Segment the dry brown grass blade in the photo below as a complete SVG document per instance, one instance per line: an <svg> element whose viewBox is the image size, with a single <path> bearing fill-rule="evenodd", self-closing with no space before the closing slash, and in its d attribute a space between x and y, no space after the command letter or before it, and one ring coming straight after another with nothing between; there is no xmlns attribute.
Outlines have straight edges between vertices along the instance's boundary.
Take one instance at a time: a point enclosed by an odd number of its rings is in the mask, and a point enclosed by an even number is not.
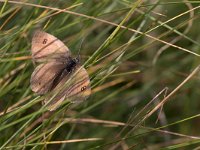
<svg viewBox="0 0 200 150"><path fill-rule="evenodd" d="M20 11L21 8L16 8L16 9L4 22L0 27L0 29L1 31L3 27L15 16L18 11Z"/></svg>
<svg viewBox="0 0 200 150"><path fill-rule="evenodd" d="M186 79L182 82L170 93L154 108L143 118L141 122L143 122L149 117L156 111L160 108L169 100L170 100L171 97L185 84L191 79L192 79L193 76L198 72L199 72L200 66L200 65L196 67L189 75Z"/></svg>
<svg viewBox="0 0 200 150"><path fill-rule="evenodd" d="M168 48L169 48L169 45L165 45L161 47L157 52L152 62L154 64L156 64L158 58L161 54L162 53ZM189 32L191 28L193 23L193 19L192 19L188 21L188 25L186 29L183 31L184 36L185 35ZM184 37L180 35L178 36L168 43L174 44L183 38ZM185 1L187 2L185 3L189 10L193 10L193 6L189 3L186 3L189 1ZM194 18L194 11L191 11L189 12L190 18Z"/></svg>
<svg viewBox="0 0 200 150"><path fill-rule="evenodd" d="M156 40L154 41L158 41L162 43L170 46L181 50L194 55L200 57L200 54L198 54L187 49L170 43L163 40L157 38L146 33L141 32L131 28L129 28L125 26L121 25L119 26L118 24L105 20L97 18L92 16L87 16L89 15L82 14L67 10L63 10L58 8L56 8L45 6L29 3L13 1L7 1L10 3L23 5L36 7L40 8L51 9L51 10L63 12L77 16L78 16L90 19L97 21L99 21L107 24L112 25L116 27L121 27L119 28L125 29L132 32L142 34L140 35L144 35L150 38ZM171 22L169 21L176 19L174 18L179 18L179 17L184 15L190 12L200 8L200 6L198 6L196 7L191 10L189 10L179 15L178 15L175 17L160 25L161 26L168 22ZM0 0L0 2L5 2L2 0Z"/></svg>
<svg viewBox="0 0 200 150"><path fill-rule="evenodd" d="M104 140L101 138L86 138L82 139L78 139L68 140L57 141L53 141L47 142L49 141L37 143L27 144L26 147L28 146L43 145L57 144L72 143L85 142L96 141ZM15 146L5 147L7 149L20 148L24 147L24 145L19 145Z"/></svg>
<svg viewBox="0 0 200 150"><path fill-rule="evenodd" d="M126 80L120 78L115 80L114 80L110 82L108 82L102 85L97 87L94 89L93 88L93 93L95 93L105 89L113 86L123 82L124 81Z"/></svg>
<svg viewBox="0 0 200 150"><path fill-rule="evenodd" d="M146 122L144 121L148 118L155 112L162 107L163 107L164 104L168 101L169 101L172 96L185 84L192 78L193 78L196 73L199 72L200 68L200 65L198 66L190 73L186 79L182 82L170 93L159 103L151 110L135 125L134 126L124 137L127 138L130 133L131 133L138 127L139 127L141 123ZM121 140L120 142L116 144L112 147L111 146L110 150L113 150L117 148L121 143Z"/></svg>

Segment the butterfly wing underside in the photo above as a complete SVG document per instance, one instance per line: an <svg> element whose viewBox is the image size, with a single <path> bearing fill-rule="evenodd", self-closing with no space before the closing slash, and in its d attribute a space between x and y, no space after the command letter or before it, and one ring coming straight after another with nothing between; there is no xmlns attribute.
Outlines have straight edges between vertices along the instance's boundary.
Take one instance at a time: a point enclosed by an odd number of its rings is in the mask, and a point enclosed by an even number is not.
<svg viewBox="0 0 200 150"><path fill-rule="evenodd" d="M31 81L30 79L31 87L32 91L36 92L37 94L41 95L45 94L50 91L53 85L53 83L55 79L60 73L60 72L64 69L65 65L59 62L47 62L49 63L44 63L37 66L31 76Z"/></svg>
<svg viewBox="0 0 200 150"><path fill-rule="evenodd" d="M49 110L54 110L59 107L64 100L68 100L71 102L77 102L82 101L88 97L91 93L90 82L88 74L84 68L76 64L75 67L68 69L73 71L71 72L67 71L67 64L72 61L71 54L67 46L65 46L63 42L58 39L54 36L45 32L39 30L34 33L32 40L32 45L31 49L33 61L39 64L35 69L31 76L31 81L30 79L31 87L32 91L36 92L37 94L42 95L46 94L44 102Z"/></svg>
<svg viewBox="0 0 200 150"><path fill-rule="evenodd" d="M45 32L38 30L34 33L32 40L32 46L31 48L33 61L38 62L42 62L54 59L59 60L62 58L66 58L71 56L71 54L67 46L65 46L63 42L58 39L54 36Z"/></svg>
<svg viewBox="0 0 200 150"><path fill-rule="evenodd" d="M76 67L76 69L70 74L65 76L56 87L49 96L47 96L44 102L47 103L47 108L52 111L59 107L63 102L63 101L75 103L76 102L80 102L88 98L91 93L90 82L88 74L84 68L82 67Z"/></svg>

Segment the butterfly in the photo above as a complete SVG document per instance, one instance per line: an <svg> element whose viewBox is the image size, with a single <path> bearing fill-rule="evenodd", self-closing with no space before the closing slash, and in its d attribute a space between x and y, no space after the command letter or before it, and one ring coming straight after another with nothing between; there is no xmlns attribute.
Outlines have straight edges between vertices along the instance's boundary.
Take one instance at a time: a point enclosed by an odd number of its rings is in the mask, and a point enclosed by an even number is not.
<svg viewBox="0 0 200 150"><path fill-rule="evenodd" d="M48 110L52 111L56 109L65 101L76 102L80 102L88 98L91 93L90 81L89 76L87 72L81 65L78 58L72 58L71 53L68 48L64 43L52 35L43 31L37 30L34 34L32 40L32 45L31 49L32 55L32 60L37 66L31 76L30 83L32 91L40 95L47 95L44 100L44 104L46 104Z"/></svg>

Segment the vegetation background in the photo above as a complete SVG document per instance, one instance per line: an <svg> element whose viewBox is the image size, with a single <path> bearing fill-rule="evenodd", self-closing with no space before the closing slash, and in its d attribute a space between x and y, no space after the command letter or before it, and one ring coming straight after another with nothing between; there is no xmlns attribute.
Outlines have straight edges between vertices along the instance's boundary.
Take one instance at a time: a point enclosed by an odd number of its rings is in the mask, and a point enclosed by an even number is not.
<svg viewBox="0 0 200 150"><path fill-rule="evenodd" d="M199 76L200 36L200 1L180 0L90 0L37 0L31 1L21 0L0 0L0 149L74 149L78 150L93 149L125 150L130 149L199 149L200 141L200 80ZM32 92L30 88L30 77L34 69L31 58L30 48L33 32L39 28L56 36L65 43L76 57L80 49L81 61L87 70L91 79L92 95L85 102L75 105L66 105L53 112L49 112L40 104L43 98Z"/></svg>

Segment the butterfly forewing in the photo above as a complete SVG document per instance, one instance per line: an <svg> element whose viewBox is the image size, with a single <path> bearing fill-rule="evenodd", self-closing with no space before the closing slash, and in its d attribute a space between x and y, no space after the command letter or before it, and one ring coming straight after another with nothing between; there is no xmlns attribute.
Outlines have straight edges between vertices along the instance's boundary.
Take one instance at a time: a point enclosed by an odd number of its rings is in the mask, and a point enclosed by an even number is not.
<svg viewBox="0 0 200 150"><path fill-rule="evenodd" d="M53 60L55 59L59 61L62 58L66 58L70 56L71 55L69 50L63 43L63 42L58 39L54 36L42 31L39 31L39 30L35 32L33 36L32 43L31 52L32 50L32 57L35 62L51 61L53 58Z"/></svg>

